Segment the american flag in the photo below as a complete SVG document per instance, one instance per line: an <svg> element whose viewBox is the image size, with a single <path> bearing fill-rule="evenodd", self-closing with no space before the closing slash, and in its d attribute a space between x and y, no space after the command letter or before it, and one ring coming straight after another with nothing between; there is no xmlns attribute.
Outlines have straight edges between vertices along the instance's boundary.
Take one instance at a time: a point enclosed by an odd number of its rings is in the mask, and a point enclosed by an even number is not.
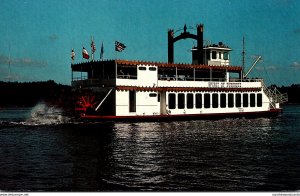
<svg viewBox="0 0 300 196"><path fill-rule="evenodd" d="M115 41L115 51L122 52L126 47L124 44L117 41Z"/></svg>
<svg viewBox="0 0 300 196"><path fill-rule="evenodd" d="M91 46L93 55L94 54L96 50L96 47L93 40L92 39Z"/></svg>

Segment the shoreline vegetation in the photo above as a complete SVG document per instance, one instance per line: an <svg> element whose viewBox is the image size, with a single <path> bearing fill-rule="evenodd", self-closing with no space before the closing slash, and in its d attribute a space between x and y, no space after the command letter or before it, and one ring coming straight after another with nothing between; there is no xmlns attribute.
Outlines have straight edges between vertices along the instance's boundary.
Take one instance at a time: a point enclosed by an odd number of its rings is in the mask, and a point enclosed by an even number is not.
<svg viewBox="0 0 300 196"><path fill-rule="evenodd" d="M74 95L72 94L72 90L70 85L66 85L58 84L52 80L47 81L31 82L0 82L0 108L15 107L33 107L39 103L44 103L49 106L54 106L62 109L67 112L73 111L74 105Z"/></svg>
<svg viewBox="0 0 300 196"><path fill-rule="evenodd" d="M72 91L71 85L66 85L58 84L52 80L47 81L31 82L6 82L0 81L0 109L6 107L32 107L39 103L43 102L50 106L58 107L64 109L64 111L69 112L73 111L76 95ZM288 102L285 104L300 104L300 84L293 84L290 86L280 86L272 85L272 87L276 87L281 93L288 93Z"/></svg>

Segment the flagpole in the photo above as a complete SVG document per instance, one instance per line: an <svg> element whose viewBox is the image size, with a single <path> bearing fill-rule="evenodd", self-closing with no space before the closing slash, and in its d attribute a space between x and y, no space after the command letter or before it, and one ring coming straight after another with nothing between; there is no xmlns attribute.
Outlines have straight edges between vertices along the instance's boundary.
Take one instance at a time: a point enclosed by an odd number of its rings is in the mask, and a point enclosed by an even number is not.
<svg viewBox="0 0 300 196"><path fill-rule="evenodd" d="M103 44L103 40L102 42L100 52L100 60L103 61L104 57L104 51Z"/></svg>
<svg viewBox="0 0 300 196"><path fill-rule="evenodd" d="M81 64L81 81L82 79L82 63ZM82 61L83 63L83 53L82 55ZM82 48L84 48L83 44L82 43ZM83 52L83 49L82 50Z"/></svg>
<svg viewBox="0 0 300 196"><path fill-rule="evenodd" d="M82 43L82 63L84 61L83 54L83 49L84 47Z"/></svg>
<svg viewBox="0 0 300 196"><path fill-rule="evenodd" d="M115 72L115 76L117 79L117 51L115 47L115 70L116 74ZM115 46L116 48L116 45Z"/></svg>
<svg viewBox="0 0 300 196"><path fill-rule="evenodd" d="M116 71L116 78L117 76L117 53L122 51L127 47L125 45L117 41L115 41L115 48L116 54L115 59L116 69L115 67Z"/></svg>
<svg viewBox="0 0 300 196"><path fill-rule="evenodd" d="M94 61L94 54L93 49L94 39L92 35L91 38L91 49L92 57L92 61Z"/></svg>
<svg viewBox="0 0 300 196"><path fill-rule="evenodd" d="M118 71L117 58L118 54L117 50L115 50L116 54L115 60L116 70L116 79L118 75Z"/></svg>

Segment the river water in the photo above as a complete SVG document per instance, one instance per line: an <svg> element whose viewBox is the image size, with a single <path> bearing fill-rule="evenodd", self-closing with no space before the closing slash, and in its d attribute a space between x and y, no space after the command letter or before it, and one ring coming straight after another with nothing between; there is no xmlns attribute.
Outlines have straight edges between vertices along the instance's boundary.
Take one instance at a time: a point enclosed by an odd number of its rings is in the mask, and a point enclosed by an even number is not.
<svg viewBox="0 0 300 196"><path fill-rule="evenodd" d="M82 191L86 192L107 191L240 191L295 191L300 190L300 105L286 105L281 116L274 118L205 120L168 122L150 122L128 123L124 122L88 123L77 122L66 116L58 109L41 104L33 108L16 108L0 109L0 191Z"/></svg>

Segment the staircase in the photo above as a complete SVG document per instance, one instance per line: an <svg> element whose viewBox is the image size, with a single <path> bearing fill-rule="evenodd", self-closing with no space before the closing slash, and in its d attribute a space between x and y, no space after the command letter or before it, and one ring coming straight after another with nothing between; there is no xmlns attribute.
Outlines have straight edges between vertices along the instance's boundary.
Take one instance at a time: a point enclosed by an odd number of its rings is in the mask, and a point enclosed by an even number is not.
<svg viewBox="0 0 300 196"><path fill-rule="evenodd" d="M288 101L288 97L287 93L283 93L285 94L279 92L276 87L274 88L268 88L263 81L263 79L261 82L263 90L264 90L265 94L269 97L270 101L270 105L272 108L276 108L276 103L283 103Z"/></svg>

